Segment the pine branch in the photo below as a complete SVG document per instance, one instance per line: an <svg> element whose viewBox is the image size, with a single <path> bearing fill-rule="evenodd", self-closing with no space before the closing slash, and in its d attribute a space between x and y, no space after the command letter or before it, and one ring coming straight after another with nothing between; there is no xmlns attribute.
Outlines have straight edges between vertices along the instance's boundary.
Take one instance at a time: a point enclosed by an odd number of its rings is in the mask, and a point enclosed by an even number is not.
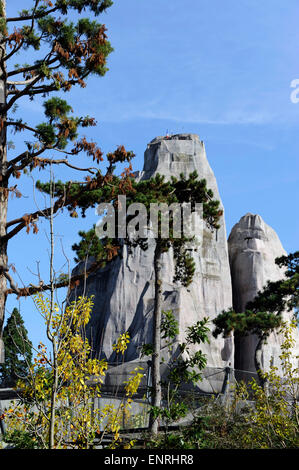
<svg viewBox="0 0 299 470"><path fill-rule="evenodd" d="M26 124L25 124L21 121L11 121L9 120L5 122L4 125L8 127L9 126L14 126L20 130L27 130L32 132L36 134L40 133L39 132L36 128L31 127Z"/></svg>
<svg viewBox="0 0 299 470"><path fill-rule="evenodd" d="M32 66L24 67L19 68L7 73L7 77L9 78L9 77L17 75L35 71L40 69L41 65L46 64L47 66L51 65L60 59L56 56L51 59L50 58L54 51L52 50L51 52L46 55L44 59L40 60L33 65Z"/></svg>
<svg viewBox="0 0 299 470"><path fill-rule="evenodd" d="M23 170L25 168L36 158L50 148L48 146L44 146L36 152L31 154L28 150L20 154L16 157L8 162L7 165L7 171L6 175L8 179L14 172ZM17 166L17 165L20 161L22 163L21 164Z"/></svg>
<svg viewBox="0 0 299 470"><path fill-rule="evenodd" d="M71 290L83 280L94 272L98 270L101 266L102 261L97 261L92 263L89 269L85 270L80 274L75 275L60 281L54 283L54 289L57 289L67 287ZM19 297L25 297L33 295L39 292L43 292L51 290L51 284L44 284L42 280L38 285L30 284L29 286L21 288L17 287L10 275L10 288L6 292L7 295L11 294L15 294ZM1 271L1 265L0 268Z"/></svg>
<svg viewBox="0 0 299 470"><path fill-rule="evenodd" d="M58 164L63 164L74 170L88 172L92 174L96 174L99 170L98 169L94 167L82 168L75 166L69 163L67 159L61 159L57 160L51 159L41 159L35 158L36 161L41 163L42 164L49 164L49 165L53 164L57 165ZM56 150L60 150L58 149L53 149Z"/></svg>
<svg viewBox="0 0 299 470"><path fill-rule="evenodd" d="M51 215L51 211L53 210L53 214L57 214L58 210L65 206L69 207L77 203L78 194L76 192L72 194L71 191L73 185L78 185L82 187L82 191L89 189L93 191L97 189L101 189L105 185L107 185L107 179L109 170L108 168L106 175L99 178L98 176L93 180L77 183L70 181L62 194L57 196L59 197L55 202L53 208L49 207L43 210L39 210L34 212L30 214L26 214L19 218L9 221L6 225L6 229L15 225L17 226L4 236L0 238L1 242L5 243L19 233L23 229L27 226L27 231L31 225L33 225L35 230L37 220L41 217L47 218Z"/></svg>
<svg viewBox="0 0 299 470"><path fill-rule="evenodd" d="M19 91L19 93L12 97L7 104L3 108L3 113L7 113L7 112L19 98L26 95L26 94L30 94L30 92L31 88L43 77L40 75L36 76L33 81L29 84L22 90Z"/></svg>
<svg viewBox="0 0 299 470"><path fill-rule="evenodd" d="M12 22L14 23L15 22L33 20L40 19L47 16L52 13L58 10L58 6L43 12L33 13L31 15L27 15L15 17L10 17L6 18L6 21L7 23Z"/></svg>
<svg viewBox="0 0 299 470"><path fill-rule="evenodd" d="M24 37L17 46L8 54L3 58L3 62L8 60L22 48L24 43ZM29 33L32 33L34 28L34 23L36 18L34 16L36 10L38 6L40 0L36 0L35 5L32 10L32 16L31 27ZM7 19L6 20L7 22Z"/></svg>
<svg viewBox="0 0 299 470"><path fill-rule="evenodd" d="M27 80L21 81L6 81L7 85L12 86L21 86L30 84L34 81L36 77L33 77ZM16 93L17 93L17 91L13 92Z"/></svg>

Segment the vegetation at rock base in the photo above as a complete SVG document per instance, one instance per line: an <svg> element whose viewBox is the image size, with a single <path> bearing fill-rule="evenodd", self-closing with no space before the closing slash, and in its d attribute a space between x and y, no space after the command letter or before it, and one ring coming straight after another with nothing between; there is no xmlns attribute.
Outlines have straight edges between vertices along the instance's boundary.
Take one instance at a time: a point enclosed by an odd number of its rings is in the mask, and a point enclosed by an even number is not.
<svg viewBox="0 0 299 470"><path fill-rule="evenodd" d="M264 372L267 388L262 387L254 378L248 382L231 383L231 388L226 396L201 397L197 402L197 408L187 408L187 403L181 397L178 385L184 385L186 381L199 380L205 357L201 357L200 364L189 355L187 361L179 358L173 364L169 375L172 386L168 387L164 384L165 397L156 415L168 426L155 435L148 434L136 443L131 439L122 440L121 421L124 414L128 416L131 404L144 372L137 367L125 384L125 394L119 407L106 406L100 410L91 407L94 398L101 398L101 384L107 370L107 362L90 358L90 347L83 333L92 305L92 300L82 298L67 308L66 315L62 315L57 306L51 322L53 328L61 342L57 365L61 380L58 388L55 415L55 448L89 448L100 443L106 433L110 434L110 448L146 447L156 449L290 449L299 447L299 378L298 357L293 356L295 323L282 322L279 332L284 339L281 346L280 369L272 365L268 371ZM5 441L19 448L47 448L51 405L51 388L53 384L53 362L42 343L30 369L29 378L16 384L22 392L22 398L7 409L4 416L8 428ZM171 312L164 312L162 324L163 335L171 352L178 331L177 324ZM112 348L123 356L130 340L128 333L123 333ZM194 415L189 425L181 425L177 431L172 431L169 426L185 415L187 411ZM191 342L198 337L199 326L201 342L206 340L206 326L202 324L189 330ZM42 294L38 294L36 301L47 320L49 313L48 301ZM192 365L197 365L198 370L194 376ZM150 349L148 344L145 351Z"/></svg>
<svg viewBox="0 0 299 470"><path fill-rule="evenodd" d="M57 342L57 360L53 361L44 344L40 344L26 380L19 380L16 387L21 398L4 411L4 416L7 427L5 441L22 448L49 448L49 435L52 424L54 424L54 444L52 448L60 449L62 448L85 449L101 444L105 434L110 433L112 436L109 448L115 448L119 446L131 447L131 443L123 440L119 433L123 417L129 415L132 400L138 389L143 374L141 368L136 367L124 384L124 396L117 406L109 403L102 408L96 408L95 403L101 396L101 389L108 366L107 361L90 357L91 348L84 332L90 317L93 300L82 297L68 306L63 313L56 304L54 308L55 313L51 315L49 298L39 293L34 300ZM123 355L129 342L128 333L123 333L114 346L117 353ZM56 393L55 408L53 411L53 389ZM53 380L58 376L58 381Z"/></svg>
<svg viewBox="0 0 299 470"><path fill-rule="evenodd" d="M178 431L165 433L161 433L148 443L148 448L174 449L299 449L299 378L298 357L293 356L295 321L291 324L283 323L280 332L284 338L281 348L281 353L280 357L282 373L273 365L265 375L268 386L266 391L254 378L246 384L242 382L232 386L228 399L223 402L219 397L209 398L203 398L202 403L197 411L191 424L183 427Z"/></svg>
<svg viewBox="0 0 299 470"><path fill-rule="evenodd" d="M201 372L205 368L207 360L206 356L199 348L200 345L209 341L208 336L209 328L207 327L208 319L205 318L194 325L187 327L185 341L182 343L176 343L177 336L179 332L178 323L174 316L172 311L162 311L161 332L161 339L165 341L165 348L161 363L165 363L167 367L167 373L163 380L161 380L161 402L160 406L154 405L150 406L150 411L158 422L166 427L171 424L186 416L190 410L188 400L184 400L181 394L182 388L187 385L193 384L194 385L202 380L202 376ZM153 344L144 344L142 350L142 354L147 355L152 355ZM150 389L150 395L154 390Z"/></svg>

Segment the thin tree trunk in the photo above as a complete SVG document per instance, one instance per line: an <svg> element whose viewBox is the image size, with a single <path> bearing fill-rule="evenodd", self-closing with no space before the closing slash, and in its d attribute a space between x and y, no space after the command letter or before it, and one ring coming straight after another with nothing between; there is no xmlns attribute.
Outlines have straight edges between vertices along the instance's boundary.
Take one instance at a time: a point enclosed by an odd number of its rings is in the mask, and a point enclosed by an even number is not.
<svg viewBox="0 0 299 470"><path fill-rule="evenodd" d="M160 367L161 345L161 319L162 297L161 259L162 254L158 239L155 250L154 261L155 283L155 293L153 325L153 344L152 367L152 406L160 408L161 402L162 394L161 391L161 378ZM152 434L157 434L158 430L158 418L154 417L153 413L150 414L149 429Z"/></svg>
<svg viewBox="0 0 299 470"><path fill-rule="evenodd" d="M51 397L50 421L49 430L49 438L48 443L49 449L53 449L55 446L55 418L56 404L57 396L58 380L57 359L57 354L53 346L53 381Z"/></svg>
<svg viewBox="0 0 299 470"><path fill-rule="evenodd" d="M58 353L55 335L52 334L50 329L54 312L55 279L54 268L54 227L53 186L52 171L51 173L51 191L50 196L51 200L50 223L50 287L50 317L47 323L47 336L49 340L52 344L53 364L52 369L53 376L53 380L51 396L51 401L49 433L49 442L48 440L49 449L53 449L55 445L55 416L57 395L58 381L58 366L57 357Z"/></svg>
<svg viewBox="0 0 299 470"><path fill-rule="evenodd" d="M3 363L5 359L4 350L4 345L2 337L4 322L6 300L7 296L6 292L7 288L7 281L4 275L4 268L6 268L8 260L7 255L7 243L2 241L1 242L1 237L5 236L6 231L5 227L6 223L7 203L7 198L2 192L3 187L0 186L0 363Z"/></svg>
<svg viewBox="0 0 299 470"><path fill-rule="evenodd" d="M0 44L0 125L0 363L4 363L4 346L2 336L5 312L7 281L3 271L7 266L8 259L7 256L7 242L2 239L6 234L7 211L8 195L8 182L6 176L7 155L6 142L6 128L5 124L6 120L6 113L2 112L6 102L6 68L3 59L6 53L5 44ZM0 0L0 17L5 18L6 7L5 0ZM0 42L2 38L1 30L0 33Z"/></svg>

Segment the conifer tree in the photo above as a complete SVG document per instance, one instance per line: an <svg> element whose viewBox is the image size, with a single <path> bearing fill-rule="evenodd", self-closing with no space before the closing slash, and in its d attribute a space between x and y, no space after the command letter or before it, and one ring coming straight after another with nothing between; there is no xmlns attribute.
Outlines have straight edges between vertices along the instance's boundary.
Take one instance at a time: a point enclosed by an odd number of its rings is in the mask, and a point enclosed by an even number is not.
<svg viewBox="0 0 299 470"><path fill-rule="evenodd" d="M1 385L5 387L11 387L15 386L18 380L21 379L25 380L28 375L32 360L32 344L28 337L28 333L25 327L23 319L18 309L14 308L9 318L8 319L3 331L3 340L5 348L5 362L0 367L0 375L2 384Z"/></svg>
<svg viewBox="0 0 299 470"><path fill-rule="evenodd" d="M248 303L247 307L250 309L266 311L280 315L285 310L294 310L294 314L298 313L299 303L299 251L276 258L275 263L281 268L285 269L285 278L277 281L269 281L264 288L258 294L254 300Z"/></svg>

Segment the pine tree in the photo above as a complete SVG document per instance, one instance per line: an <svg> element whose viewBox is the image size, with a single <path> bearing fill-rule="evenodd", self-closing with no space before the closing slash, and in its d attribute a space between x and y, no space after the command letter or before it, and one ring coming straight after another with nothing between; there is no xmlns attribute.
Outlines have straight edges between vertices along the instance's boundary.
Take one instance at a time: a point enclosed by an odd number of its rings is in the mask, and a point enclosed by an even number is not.
<svg viewBox="0 0 299 470"><path fill-rule="evenodd" d="M213 192L207 188L207 183L205 179L199 180L197 172L193 172L186 178L182 173L179 178L172 177L170 181L166 181L162 175L157 175L151 179L138 182L132 179L131 188L127 187L126 194L126 201L127 209L131 204L141 203L146 208L147 218L145 228L149 229L151 223L150 216L151 204L165 204L169 207L174 204L182 205L186 203L191 203L191 211L195 212L195 204L203 204L203 219L210 230L219 229L219 220L222 215L219 201L214 199ZM195 270L195 264L191 254L186 249L187 245L193 238L189 238L183 235L178 236L174 228L174 222L176 215L173 211L169 221L169 233L167 237L162 236L162 225L161 212L159 215L158 232L155 239L154 263L154 297L153 320L152 351L152 402L153 408L159 408L162 396L161 389L160 359L161 341L162 303L163 285L162 273L163 261L163 254L173 248L175 263L175 276L174 280L187 287L192 281ZM147 237L135 237L129 236L118 243L119 250L117 250L117 239L112 241L107 239L102 240L100 245L93 228L88 232L81 232L81 242L73 246L77 256L77 260L83 260L88 256L97 257L97 251L101 257L103 244L110 247L110 253L114 249L114 257L121 252L122 241L132 247L138 245L145 250L149 247ZM157 417L152 414L150 421L151 432L156 433L158 429ZM117 209L118 202L116 194L113 203ZM128 216L127 221L132 221L132 216Z"/></svg>
<svg viewBox="0 0 299 470"><path fill-rule="evenodd" d="M292 311L295 317L297 316L299 304L299 251L275 259L275 263L280 267L286 269L285 278L274 282L270 280L252 301L248 302L245 312L236 312L232 309L225 311L220 314L213 320L215 327L213 334L216 338L220 333L227 337L233 331L235 336L243 337L252 334L256 334L259 339L255 352L255 368L259 372L261 384L264 383L261 357L262 353L262 348L271 332L278 329L282 324L283 320L282 315L283 311L287 310Z"/></svg>
<svg viewBox="0 0 299 470"><path fill-rule="evenodd" d="M3 331L3 340L5 348L5 360L4 364L0 365L0 374L2 387L14 387L19 379L25 379L29 372L29 367L31 366L32 358L32 344L28 337L28 333L25 327L23 319L18 309L14 308Z"/></svg>
<svg viewBox="0 0 299 470"><path fill-rule="evenodd" d="M285 310L292 310L297 311L299 307L299 251L276 258L275 263L281 268L285 268L285 278L277 281L269 281L262 291L261 290L253 301L248 303L247 307L256 311L259 310L271 312L280 315Z"/></svg>

